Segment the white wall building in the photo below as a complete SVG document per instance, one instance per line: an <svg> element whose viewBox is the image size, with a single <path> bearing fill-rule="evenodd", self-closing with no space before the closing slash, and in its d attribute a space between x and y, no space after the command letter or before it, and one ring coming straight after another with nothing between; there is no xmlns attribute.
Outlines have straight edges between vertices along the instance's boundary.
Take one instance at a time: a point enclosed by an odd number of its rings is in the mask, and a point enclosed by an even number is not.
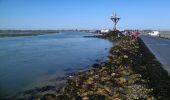
<svg viewBox="0 0 170 100"><path fill-rule="evenodd" d="M103 29L99 32L104 33L109 33L111 31L108 29Z"/></svg>

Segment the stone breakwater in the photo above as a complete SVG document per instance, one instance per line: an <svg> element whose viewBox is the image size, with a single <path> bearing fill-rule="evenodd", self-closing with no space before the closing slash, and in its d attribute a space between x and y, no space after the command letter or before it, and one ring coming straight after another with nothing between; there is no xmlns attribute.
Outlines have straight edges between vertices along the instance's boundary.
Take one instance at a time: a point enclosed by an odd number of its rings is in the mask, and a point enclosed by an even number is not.
<svg viewBox="0 0 170 100"><path fill-rule="evenodd" d="M48 92L42 95L35 95L28 99L51 100L133 100L137 99L142 100L153 100L157 99L168 100L170 99L170 79L167 72L163 68L161 64L157 61L152 53L148 49L140 38L135 39L131 37L127 36L125 37L117 38L117 40L120 39L117 45L113 47L110 51L110 55L108 61L102 64L95 64L91 70L77 72L74 76L69 78L64 86L60 88L55 90L55 92ZM107 36L103 37L111 40L115 40L115 37Z"/></svg>
<svg viewBox="0 0 170 100"><path fill-rule="evenodd" d="M155 98L153 94L153 89L149 87L149 80L144 78L143 78L142 74L137 73L135 70L138 69L143 70L143 68L136 68L139 66L135 63L142 60L141 59L143 55L139 50L139 45L138 40L134 39L130 37L123 37L120 41L118 45L114 47L110 50L111 55L109 57L109 61L102 65L94 66L96 67L91 70L77 73L74 77L70 78L64 87L58 91L56 98L59 100L63 99L68 100L121 100L146 99L153 99Z"/></svg>

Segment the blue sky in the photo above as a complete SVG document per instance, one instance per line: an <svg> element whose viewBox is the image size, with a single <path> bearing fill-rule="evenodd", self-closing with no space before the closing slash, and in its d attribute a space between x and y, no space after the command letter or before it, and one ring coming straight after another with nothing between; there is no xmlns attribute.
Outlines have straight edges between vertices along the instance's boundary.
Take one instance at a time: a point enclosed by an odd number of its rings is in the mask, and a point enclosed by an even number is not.
<svg viewBox="0 0 170 100"><path fill-rule="evenodd" d="M117 26L121 29L151 29L166 30L170 30L170 0L0 0L0 29L93 29L112 28L113 25L110 19L110 17L114 11L115 12L122 18Z"/></svg>

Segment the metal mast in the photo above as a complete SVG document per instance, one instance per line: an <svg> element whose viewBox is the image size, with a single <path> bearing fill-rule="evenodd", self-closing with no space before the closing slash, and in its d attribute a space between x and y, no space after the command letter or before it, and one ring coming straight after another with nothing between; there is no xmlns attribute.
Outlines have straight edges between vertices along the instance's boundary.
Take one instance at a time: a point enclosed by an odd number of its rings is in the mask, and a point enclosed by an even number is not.
<svg viewBox="0 0 170 100"><path fill-rule="evenodd" d="M112 22L113 20L114 26L113 30L115 30L116 32L117 28L117 24L120 19L116 14L117 13L113 13L113 15L111 17Z"/></svg>

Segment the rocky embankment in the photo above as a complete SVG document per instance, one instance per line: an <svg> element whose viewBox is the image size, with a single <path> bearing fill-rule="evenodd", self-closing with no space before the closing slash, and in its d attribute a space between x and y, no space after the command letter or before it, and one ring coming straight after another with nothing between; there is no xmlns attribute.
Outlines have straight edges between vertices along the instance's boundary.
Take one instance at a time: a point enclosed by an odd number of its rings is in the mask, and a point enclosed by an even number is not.
<svg viewBox="0 0 170 100"><path fill-rule="evenodd" d="M141 74L137 72L138 70L142 71L146 70L145 66L139 66L141 65L137 62L140 62L143 57L143 55L140 51L140 45L136 39L132 39L131 37L125 37L120 40L120 41L118 45L114 47L110 50L111 55L109 56L110 60L106 63L104 65L100 65L96 66L91 70L84 72L80 72L75 76L73 78L69 79L67 83L57 94L59 94L55 97L59 100L65 98L63 99L74 100L82 100L119 100L146 99L154 99L155 97L153 93L153 89L149 87L149 80L144 78Z"/></svg>
<svg viewBox="0 0 170 100"><path fill-rule="evenodd" d="M153 100L157 99L168 100L170 99L170 79L167 72L163 68L161 64L156 60L154 56L147 48L141 39L139 38L136 39L128 36L125 37L117 38L116 39L120 39L117 45L110 50L110 54L109 59L106 63L102 64L95 64L91 70L83 71L78 72L77 74L70 78L68 80L64 86L59 89L54 93L47 93L43 95L33 96L32 98L36 99L49 100L137 100L135 99L144 100ZM110 36L105 36L103 37L115 41L115 37Z"/></svg>

